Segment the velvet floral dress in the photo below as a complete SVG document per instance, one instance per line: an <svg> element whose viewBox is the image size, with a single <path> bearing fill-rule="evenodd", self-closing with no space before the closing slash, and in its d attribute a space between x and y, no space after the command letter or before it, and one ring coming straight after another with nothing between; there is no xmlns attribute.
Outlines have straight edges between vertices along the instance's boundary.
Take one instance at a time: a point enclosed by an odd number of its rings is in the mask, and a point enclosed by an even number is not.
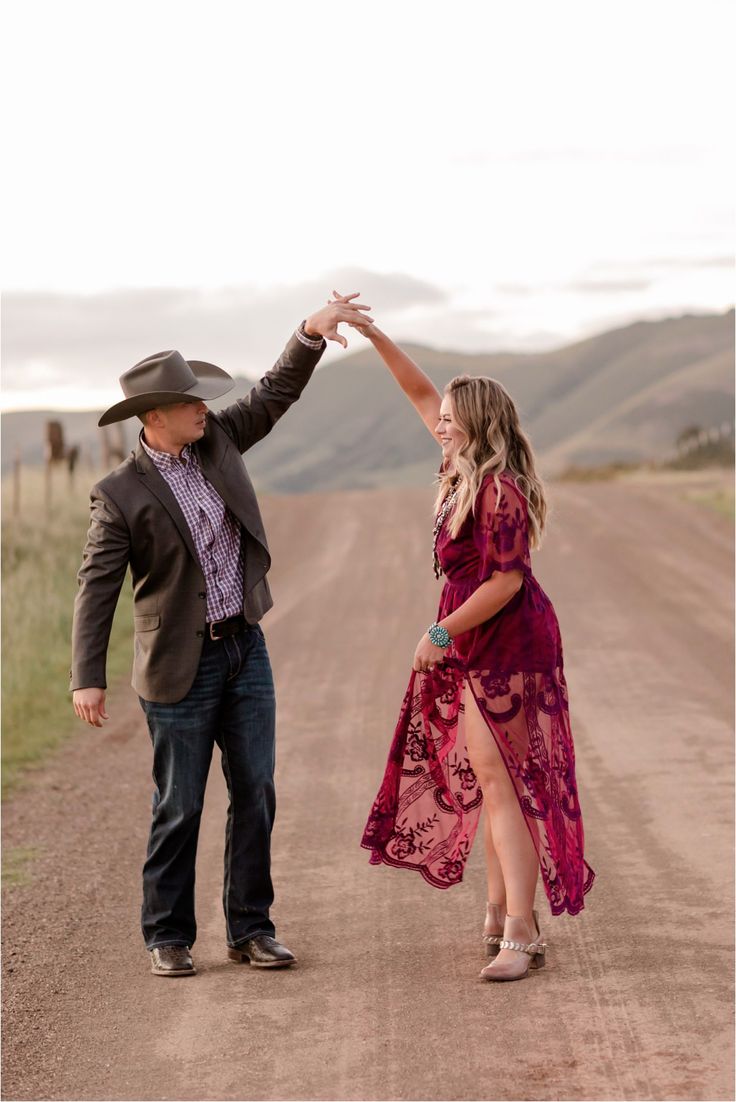
<svg viewBox="0 0 736 1102"><path fill-rule="evenodd" d="M508 770L538 857L551 912L577 914L584 906L583 896L593 885L594 873L583 857L584 834L575 776L575 761L559 628L553 606L532 573L529 551L526 501L510 475L503 473L497 483L491 474L485 478L473 508L454 540L448 535L449 517L444 523L437 540L437 553L446 579L436 620L442 621L496 572L522 571L524 583L516 594L492 619L456 637L432 673L411 673L383 779L364 832L362 845L371 851L371 862L418 870L434 887L447 888L461 881L479 821L483 796L468 758L464 734L464 691L471 691Z"/></svg>

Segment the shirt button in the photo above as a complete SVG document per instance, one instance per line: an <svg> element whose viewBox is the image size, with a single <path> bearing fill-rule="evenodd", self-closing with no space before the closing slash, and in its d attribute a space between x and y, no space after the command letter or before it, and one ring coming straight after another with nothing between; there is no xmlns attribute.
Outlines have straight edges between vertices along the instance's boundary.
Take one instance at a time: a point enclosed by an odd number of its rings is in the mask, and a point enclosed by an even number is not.
<svg viewBox="0 0 736 1102"><path fill-rule="evenodd" d="M204 632L202 630L198 630L196 633L197 637L202 637L204 636Z"/></svg>
<svg viewBox="0 0 736 1102"><path fill-rule="evenodd" d="M199 592L198 596L200 597L198 598L204 599L206 596L206 592Z"/></svg>

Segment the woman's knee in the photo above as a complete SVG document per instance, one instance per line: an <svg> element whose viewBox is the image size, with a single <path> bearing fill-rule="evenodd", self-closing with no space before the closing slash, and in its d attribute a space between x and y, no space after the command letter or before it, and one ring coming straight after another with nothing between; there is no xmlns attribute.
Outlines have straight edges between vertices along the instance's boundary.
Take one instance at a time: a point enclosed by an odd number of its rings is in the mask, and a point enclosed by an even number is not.
<svg viewBox="0 0 736 1102"><path fill-rule="evenodd" d="M493 807L501 802L516 798L512 783L503 763L487 763L482 767L476 770L480 787L485 797Z"/></svg>

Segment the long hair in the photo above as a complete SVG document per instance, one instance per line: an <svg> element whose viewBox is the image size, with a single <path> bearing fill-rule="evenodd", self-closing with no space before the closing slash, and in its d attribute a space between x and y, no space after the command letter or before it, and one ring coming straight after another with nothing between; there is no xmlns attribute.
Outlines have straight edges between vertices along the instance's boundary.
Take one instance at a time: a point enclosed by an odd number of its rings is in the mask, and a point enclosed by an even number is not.
<svg viewBox="0 0 736 1102"><path fill-rule="evenodd" d="M500 383L488 377L463 375L452 379L444 389L453 406L455 420L466 436L454 458L454 471L443 470L439 476L439 488L435 506L436 513L450 490L454 475L461 475L455 506L448 521L450 535L455 538L473 506L485 475L492 474L500 497L499 475L503 472L510 474L527 503L530 549L536 549L540 546L547 515L547 506L543 484L536 472L534 454L529 440L520 425L517 410L510 396Z"/></svg>

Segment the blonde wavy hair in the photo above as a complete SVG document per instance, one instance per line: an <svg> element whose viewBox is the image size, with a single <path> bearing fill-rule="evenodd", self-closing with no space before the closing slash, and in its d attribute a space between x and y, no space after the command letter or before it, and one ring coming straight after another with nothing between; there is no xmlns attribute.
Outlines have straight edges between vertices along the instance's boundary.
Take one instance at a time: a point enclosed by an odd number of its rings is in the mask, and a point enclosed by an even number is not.
<svg viewBox="0 0 736 1102"><path fill-rule="evenodd" d="M457 499L449 521L449 533L454 539L471 510L485 476L492 473L500 497L499 475L504 472L510 474L527 503L530 549L539 548L547 517L547 505L543 483L536 473L534 455L530 441L520 426L518 414L512 399L500 383L488 377L463 375L452 379L443 392L450 398L456 422L466 436L454 458L454 470L440 472L438 478L438 493L434 508L436 514L450 490L455 476L460 475Z"/></svg>

